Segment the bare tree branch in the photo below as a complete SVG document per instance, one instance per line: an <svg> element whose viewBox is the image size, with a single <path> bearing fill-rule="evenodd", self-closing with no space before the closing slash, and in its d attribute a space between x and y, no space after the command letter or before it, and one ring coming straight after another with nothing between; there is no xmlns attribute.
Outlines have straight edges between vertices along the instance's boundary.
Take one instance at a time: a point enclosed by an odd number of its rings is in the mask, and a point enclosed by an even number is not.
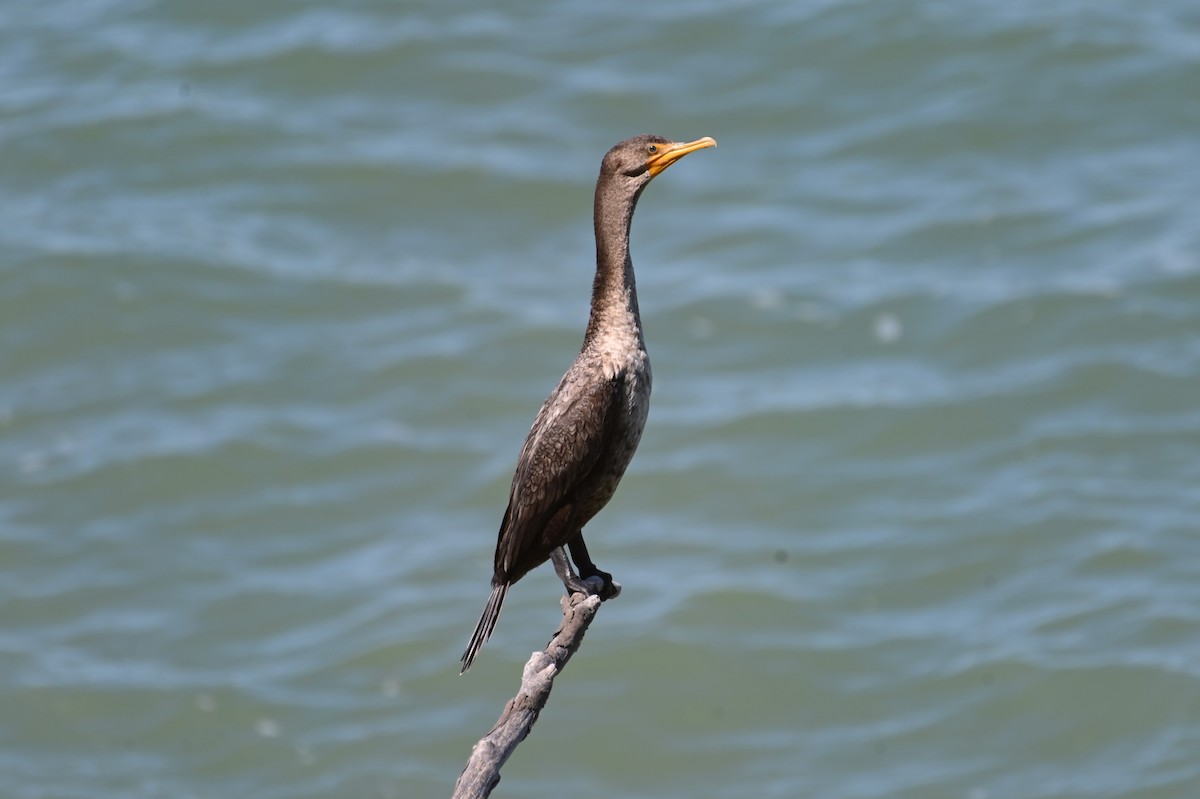
<svg viewBox="0 0 1200 799"><path fill-rule="evenodd" d="M534 653L524 667L521 686L516 696L509 701L494 727L474 747L467 763L456 784L452 799L485 799L500 781L500 770L520 742L528 735L547 701L555 678L579 647L586 631L602 603L598 596L576 593L562 598L563 615L562 622L544 651Z"/></svg>

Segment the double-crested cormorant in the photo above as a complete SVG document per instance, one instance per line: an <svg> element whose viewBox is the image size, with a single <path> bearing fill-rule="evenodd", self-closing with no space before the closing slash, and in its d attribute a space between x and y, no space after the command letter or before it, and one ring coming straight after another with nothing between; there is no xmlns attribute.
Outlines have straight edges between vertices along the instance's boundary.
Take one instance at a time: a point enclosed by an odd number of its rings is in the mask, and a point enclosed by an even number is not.
<svg viewBox="0 0 1200 799"><path fill-rule="evenodd" d="M639 196L650 181L677 160L694 151L717 145L712 137L679 144L658 136L642 135L618 143L604 156L595 192L594 218L597 260L589 320L581 352L540 409L520 453L496 547L491 595L462 658L462 672L468 670L496 623L509 586L549 558L568 592L598 593L603 600L618 595L621 586L591 561L581 530L611 498L636 449L646 421L651 390L651 371L643 337L629 246L630 225ZM579 574L573 570L563 547L567 547Z"/></svg>

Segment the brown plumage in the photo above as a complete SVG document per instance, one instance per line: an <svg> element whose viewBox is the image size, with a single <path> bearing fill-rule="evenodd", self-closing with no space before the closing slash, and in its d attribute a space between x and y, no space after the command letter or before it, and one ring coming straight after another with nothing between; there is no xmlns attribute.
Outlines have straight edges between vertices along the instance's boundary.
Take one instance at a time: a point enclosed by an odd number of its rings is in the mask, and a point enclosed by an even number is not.
<svg viewBox="0 0 1200 799"><path fill-rule="evenodd" d="M495 626L509 586L550 558L568 592L598 593L603 600L618 594L621 586L592 563L582 536L582 529L611 498L637 447L647 417L652 378L641 327L632 262L629 255L629 229L638 198L648 182L685 154L717 144L711 137L679 144L657 136L641 135L619 143L604 156L596 187L594 216L597 256L590 317L580 354L542 406L520 453L495 551L492 592L462 658L462 673L468 669ZM579 573L573 571L563 547L567 547Z"/></svg>

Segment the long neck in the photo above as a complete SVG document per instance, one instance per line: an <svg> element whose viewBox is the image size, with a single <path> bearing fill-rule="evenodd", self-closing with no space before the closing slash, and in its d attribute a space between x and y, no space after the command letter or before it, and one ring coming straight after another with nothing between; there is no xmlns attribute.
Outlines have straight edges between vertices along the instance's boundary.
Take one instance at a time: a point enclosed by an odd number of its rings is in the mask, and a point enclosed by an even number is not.
<svg viewBox="0 0 1200 799"><path fill-rule="evenodd" d="M616 190L616 186L602 179L596 189L594 213L597 265L593 286L590 317L585 339L585 346L603 333L621 328L636 333L638 343L643 345L634 271L629 251L630 226L640 191L632 194Z"/></svg>

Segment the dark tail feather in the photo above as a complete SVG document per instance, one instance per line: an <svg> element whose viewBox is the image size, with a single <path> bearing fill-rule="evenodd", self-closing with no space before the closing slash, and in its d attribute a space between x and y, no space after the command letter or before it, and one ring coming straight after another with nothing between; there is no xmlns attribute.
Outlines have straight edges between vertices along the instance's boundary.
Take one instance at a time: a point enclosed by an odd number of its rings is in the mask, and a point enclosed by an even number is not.
<svg viewBox="0 0 1200 799"><path fill-rule="evenodd" d="M508 582L493 587L491 594L468 645L461 658L462 667L460 671L460 675L470 669L479 651L490 636L498 619L508 588Z"/></svg>

